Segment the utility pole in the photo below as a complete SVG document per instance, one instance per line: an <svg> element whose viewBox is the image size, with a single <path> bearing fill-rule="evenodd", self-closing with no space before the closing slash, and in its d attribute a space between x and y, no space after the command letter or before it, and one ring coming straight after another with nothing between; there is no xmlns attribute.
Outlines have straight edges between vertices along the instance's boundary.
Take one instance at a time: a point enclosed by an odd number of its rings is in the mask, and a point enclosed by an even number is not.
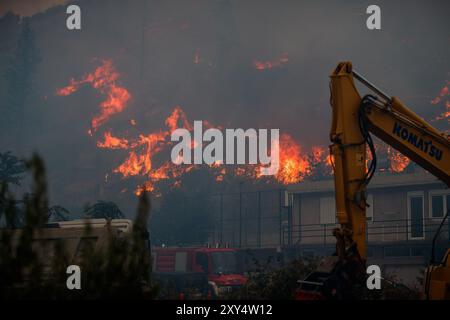
<svg viewBox="0 0 450 320"><path fill-rule="evenodd" d="M223 240L223 193L221 193L220 196L220 243L222 246Z"/></svg>
<svg viewBox="0 0 450 320"><path fill-rule="evenodd" d="M261 191L258 191L257 193L258 211L258 223L257 228L258 226L257 237L257 242L259 249L261 246Z"/></svg>
<svg viewBox="0 0 450 320"><path fill-rule="evenodd" d="M243 183L242 180L239 184L239 248L243 247L242 246L242 187Z"/></svg>

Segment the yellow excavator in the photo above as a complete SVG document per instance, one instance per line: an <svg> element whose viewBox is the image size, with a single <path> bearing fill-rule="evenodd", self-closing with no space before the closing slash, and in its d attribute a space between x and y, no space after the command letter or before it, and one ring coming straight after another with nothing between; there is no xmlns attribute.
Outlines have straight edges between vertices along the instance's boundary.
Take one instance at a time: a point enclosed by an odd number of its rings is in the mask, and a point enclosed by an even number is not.
<svg viewBox="0 0 450 320"><path fill-rule="evenodd" d="M448 135L437 130L408 108L397 97L391 97L372 84L352 68L351 62L340 62L331 75L330 88L331 92L332 122L330 137L332 143L330 147L333 163L336 205L336 214L340 227L332 231L336 239L336 255L326 259L319 269L304 281L299 281L303 287L303 297L307 297L308 288L316 288L319 283L322 296L335 299L353 297L350 293L358 283L365 283L366 273L366 189L376 169L376 155L371 133L409 158L450 186L450 141ZM450 299L450 248L439 263L434 260L435 241L449 213L447 211L432 242L431 262L425 271L423 295L425 299ZM368 88L374 94L368 94L361 98L355 84L355 79ZM371 155L370 161L366 163L367 147Z"/></svg>

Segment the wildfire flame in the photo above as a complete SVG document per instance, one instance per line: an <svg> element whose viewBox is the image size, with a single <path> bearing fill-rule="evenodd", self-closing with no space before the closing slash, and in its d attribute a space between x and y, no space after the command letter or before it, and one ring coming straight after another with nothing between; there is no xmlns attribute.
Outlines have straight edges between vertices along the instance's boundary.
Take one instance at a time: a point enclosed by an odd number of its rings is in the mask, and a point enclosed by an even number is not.
<svg viewBox="0 0 450 320"><path fill-rule="evenodd" d="M100 113L91 120L91 130L89 130L90 135L94 130L94 132L113 115L122 112L126 107L131 97L129 91L125 88L117 85L117 81L119 77L119 73L115 69L112 63L112 60L103 60L101 65L92 72L86 75L80 80L71 79L68 86L61 88L56 91L56 94L60 96L67 96L76 92L82 85L87 84L91 85L91 86L102 94L106 95L106 99L99 104Z"/></svg>
<svg viewBox="0 0 450 320"><path fill-rule="evenodd" d="M409 165L410 161L410 159L391 147L387 147L387 151L390 163L390 167L391 171L398 173L399 173L405 170L405 168Z"/></svg>
<svg viewBox="0 0 450 320"><path fill-rule="evenodd" d="M183 166L174 164L170 161L163 162L160 166L154 166L153 160L156 155L160 154L171 145L170 137L172 132L178 128L182 127L188 130L192 130L192 127L188 121L184 111L177 105L171 114L165 121L168 130L159 131L145 135L141 134L136 141L128 142L128 140L119 138L106 140L108 134L105 134L105 142L100 144L111 149L117 149L117 144L124 147L130 152L123 163L113 170L114 173L120 173L122 177L141 176L145 176L148 180L137 188L135 193L139 194L143 191L153 191L155 183L161 180L175 179L188 172L192 169L192 165ZM180 182L174 181L175 184ZM109 140L109 144L105 143Z"/></svg>
<svg viewBox="0 0 450 320"><path fill-rule="evenodd" d="M164 121L165 128L146 134L142 133L133 138L114 136L110 130L106 130L96 143L97 148L127 151L125 159L111 170L123 178L138 177L142 180L133 192L138 195L145 191L155 191L157 182L168 181L172 187L179 187L183 175L199 167L201 165L178 165L169 160L167 155L172 145L170 138L173 131L181 127L192 132L193 126L180 106L175 106L173 110ZM309 153L289 134L283 133L277 146L279 154L279 170L275 176L261 176L261 165L243 165L227 166L218 162L208 166L215 180L219 183L225 181L226 176L240 177L247 179L273 181L282 184L289 184L298 183L308 177L315 175L318 168L325 171L321 174L332 175L332 159L327 149L322 146L314 146ZM121 112L126 108L131 96L127 89L116 84L120 75L115 69L111 60L102 60L102 64L92 72L87 74L80 80L71 79L69 85L57 90L56 94L60 96L67 96L73 94L84 84L88 84L101 93L106 95L106 99L100 103L100 114L93 117L91 121L91 135L113 115ZM391 160L391 170L395 172L402 172L408 164L409 160L394 150L389 149L388 153ZM270 62L255 61L255 67L260 70L279 66L288 62L288 55L283 55L278 60ZM222 128L214 125L206 121L202 123L208 128ZM441 92L440 99L449 94L447 89ZM136 120L132 119L126 122L132 126L136 126ZM128 190L123 188L121 192Z"/></svg>
<svg viewBox="0 0 450 320"><path fill-rule="evenodd" d="M123 138L119 138L112 135L110 131L108 131L104 133L104 142L98 141L97 143L97 147L101 148L120 149L127 149L128 147L128 140Z"/></svg>
<svg viewBox="0 0 450 320"><path fill-rule="evenodd" d="M302 153L301 146L288 134L282 134L280 138L280 146L279 150L280 154L280 167L278 173L276 177L278 181L284 184L288 184L297 183L303 180L310 173L311 169L311 164L308 160L306 156Z"/></svg>

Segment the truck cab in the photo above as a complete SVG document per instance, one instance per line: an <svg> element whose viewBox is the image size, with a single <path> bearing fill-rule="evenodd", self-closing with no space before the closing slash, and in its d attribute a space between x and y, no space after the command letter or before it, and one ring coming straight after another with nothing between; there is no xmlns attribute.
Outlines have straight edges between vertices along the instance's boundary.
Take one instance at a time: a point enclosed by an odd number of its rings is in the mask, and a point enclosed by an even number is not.
<svg viewBox="0 0 450 320"><path fill-rule="evenodd" d="M184 248L180 247L170 248L159 247L153 249L153 266L156 277L162 279L170 277L178 284L177 289L179 293L188 288L190 282L192 286L205 287L207 291L207 295L213 298L222 296L227 293L237 290L243 286L246 282L246 278L239 269L238 252L236 249L228 248L209 248L205 247L191 248Z"/></svg>

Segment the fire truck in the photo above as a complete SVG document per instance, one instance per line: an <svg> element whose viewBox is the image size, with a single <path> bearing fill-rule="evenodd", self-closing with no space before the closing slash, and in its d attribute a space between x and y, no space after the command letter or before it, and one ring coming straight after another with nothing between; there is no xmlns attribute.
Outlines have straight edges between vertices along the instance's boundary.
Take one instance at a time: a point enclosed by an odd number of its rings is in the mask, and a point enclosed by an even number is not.
<svg viewBox="0 0 450 320"><path fill-rule="evenodd" d="M213 299L223 297L227 294L237 291L245 284L247 279L240 270L240 266L238 250L231 248L187 247L155 247L152 249L153 263L153 276L160 282L161 286L167 289L170 288L170 292L166 292L167 298L189 299L208 298Z"/></svg>

